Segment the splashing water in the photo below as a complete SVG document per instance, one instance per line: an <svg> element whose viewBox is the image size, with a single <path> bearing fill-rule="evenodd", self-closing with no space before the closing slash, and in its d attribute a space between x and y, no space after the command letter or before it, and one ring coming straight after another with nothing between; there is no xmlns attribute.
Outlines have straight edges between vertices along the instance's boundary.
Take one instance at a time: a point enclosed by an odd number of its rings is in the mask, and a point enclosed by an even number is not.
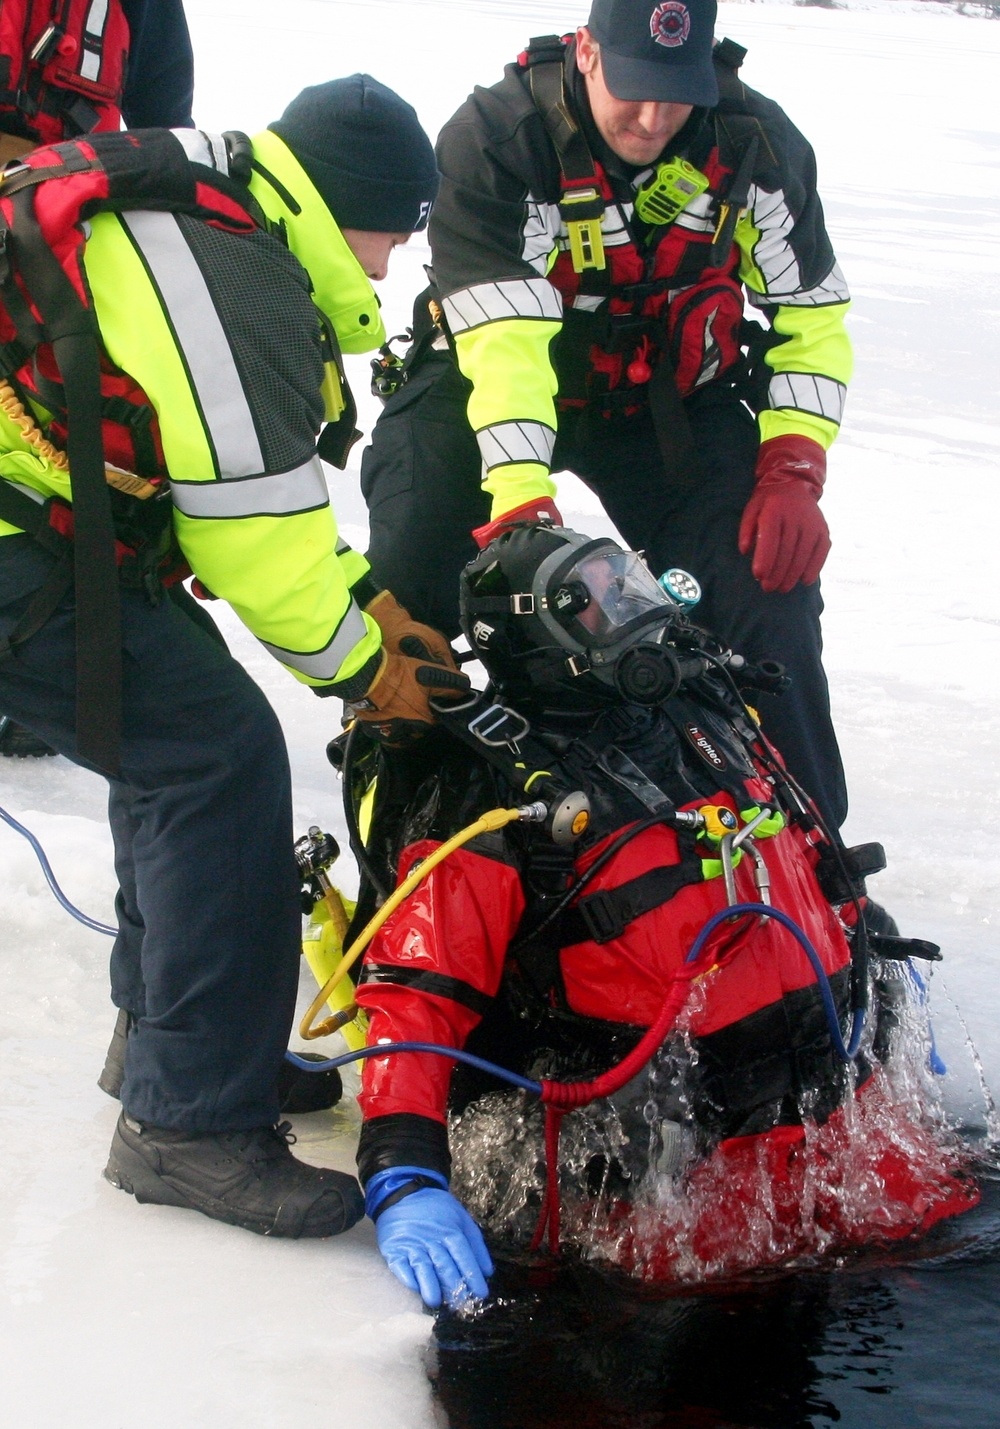
<svg viewBox="0 0 1000 1429"><path fill-rule="evenodd" d="M882 971L883 1015L871 1019L860 1061L849 1069L843 1103L824 1119L815 1115L815 1094L799 1097L800 1122L708 1145L693 1116L691 1088L699 1057L689 1030L699 1002L693 998L668 1044L623 1093L565 1116L560 1142L562 1245L587 1260L618 1266L645 1280L703 1283L755 1268L811 1264L866 1245L899 1241L976 1205L979 1193L969 1174L973 1157L947 1120L929 1062L931 1039L926 1011L899 970ZM481 1098L452 1120L453 1188L498 1243L526 1246L536 1225L546 1181L542 1108L523 1093L500 1092ZM532 1075L558 1075L542 1056Z"/></svg>
<svg viewBox="0 0 1000 1429"><path fill-rule="evenodd" d="M962 1030L965 1044L975 1071L983 1104L986 1134L983 1153L986 1157L995 1157L1000 1148L1000 1112L987 1082L984 1066L967 1022L943 980L939 979L939 985L944 996L952 1008Z"/></svg>

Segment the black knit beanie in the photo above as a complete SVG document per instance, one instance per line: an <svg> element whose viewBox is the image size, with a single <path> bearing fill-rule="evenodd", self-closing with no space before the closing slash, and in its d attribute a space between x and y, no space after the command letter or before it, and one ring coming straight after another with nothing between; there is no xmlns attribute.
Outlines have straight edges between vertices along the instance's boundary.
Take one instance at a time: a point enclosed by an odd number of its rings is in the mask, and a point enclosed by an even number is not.
<svg viewBox="0 0 1000 1429"><path fill-rule="evenodd" d="M412 107L396 93L365 73L305 88L269 128L287 144L328 206L340 227L384 233L408 233L424 228L440 183L433 148Z"/></svg>

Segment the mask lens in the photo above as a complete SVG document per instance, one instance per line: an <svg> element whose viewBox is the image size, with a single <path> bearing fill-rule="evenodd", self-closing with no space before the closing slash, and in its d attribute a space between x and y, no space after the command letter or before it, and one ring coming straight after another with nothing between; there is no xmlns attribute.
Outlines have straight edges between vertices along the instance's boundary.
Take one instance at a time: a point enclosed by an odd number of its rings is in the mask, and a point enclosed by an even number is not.
<svg viewBox="0 0 1000 1429"><path fill-rule="evenodd" d="M579 581L587 588L590 598L586 607L575 612L575 619L588 635L588 643L605 644L614 642L631 623L651 610L670 604L649 570L636 554L629 552L603 552L586 558L575 567L564 585Z"/></svg>

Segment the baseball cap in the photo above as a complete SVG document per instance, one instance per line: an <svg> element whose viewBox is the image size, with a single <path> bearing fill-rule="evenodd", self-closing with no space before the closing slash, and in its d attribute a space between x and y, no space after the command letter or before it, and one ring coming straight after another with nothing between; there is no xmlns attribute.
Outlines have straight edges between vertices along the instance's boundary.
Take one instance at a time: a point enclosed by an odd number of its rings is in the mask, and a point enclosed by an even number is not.
<svg viewBox="0 0 1000 1429"><path fill-rule="evenodd" d="M587 26L601 47L601 62L605 83L613 96L622 100L671 102L711 107L718 103L719 93L712 60L712 50L717 9L716 0L594 0Z"/></svg>

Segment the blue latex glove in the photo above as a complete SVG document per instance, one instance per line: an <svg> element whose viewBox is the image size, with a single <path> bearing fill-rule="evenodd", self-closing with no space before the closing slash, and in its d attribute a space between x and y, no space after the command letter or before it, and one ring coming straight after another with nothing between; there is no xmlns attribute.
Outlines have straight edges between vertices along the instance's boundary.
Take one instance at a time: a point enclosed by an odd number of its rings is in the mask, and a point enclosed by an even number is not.
<svg viewBox="0 0 1000 1429"><path fill-rule="evenodd" d="M427 1306L437 1308L445 1301L453 1306L471 1298L484 1299L489 1293L486 1279L493 1271L493 1265L478 1225L454 1196L445 1189L423 1188L408 1195L377 1216L376 1235L379 1248L390 1270L406 1287L419 1293ZM371 1199L372 1186L369 1182L368 1192Z"/></svg>

